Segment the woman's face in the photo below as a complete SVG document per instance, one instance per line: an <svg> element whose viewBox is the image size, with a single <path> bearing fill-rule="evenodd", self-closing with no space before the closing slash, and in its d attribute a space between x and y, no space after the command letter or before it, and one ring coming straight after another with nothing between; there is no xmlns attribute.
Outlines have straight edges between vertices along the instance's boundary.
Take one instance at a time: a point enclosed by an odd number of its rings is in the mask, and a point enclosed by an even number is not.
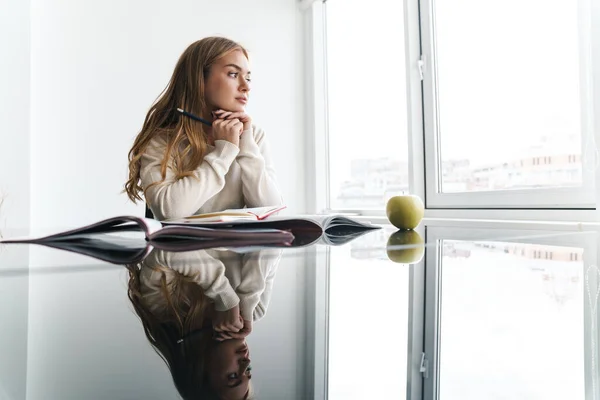
<svg viewBox="0 0 600 400"><path fill-rule="evenodd" d="M208 374L211 387L224 399L244 399L248 392L251 375L249 352L245 339L233 339L220 342L216 342L210 351L208 363Z"/></svg>
<svg viewBox="0 0 600 400"><path fill-rule="evenodd" d="M205 84L205 94L208 105L212 110L222 109L228 111L243 111L248 100L250 88L250 78L249 63L247 58L241 50L234 50L225 56L220 58L210 69Z"/></svg>

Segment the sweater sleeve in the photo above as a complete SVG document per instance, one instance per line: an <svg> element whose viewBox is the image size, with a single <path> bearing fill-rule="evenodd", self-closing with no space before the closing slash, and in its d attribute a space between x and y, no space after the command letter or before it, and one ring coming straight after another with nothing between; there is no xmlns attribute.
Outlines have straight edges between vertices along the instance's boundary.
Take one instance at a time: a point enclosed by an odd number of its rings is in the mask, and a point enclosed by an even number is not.
<svg viewBox="0 0 600 400"><path fill-rule="evenodd" d="M150 300L160 295L161 272L152 267L161 266L169 268L191 278L203 289L206 296L213 300L217 311L226 311L239 304L239 298L225 276L225 266L222 261L209 255L206 251L202 250L183 252L167 252L155 249L144 261L144 267L151 267L142 269L142 280L146 287L145 297Z"/></svg>
<svg viewBox="0 0 600 400"><path fill-rule="evenodd" d="M193 171L193 175L177 179L170 163L168 167L164 182L155 185L146 191L146 202L158 220L187 217L194 214L202 207L204 203L223 189L227 172L239 153L239 148L230 142L222 140L216 140L214 149L206 155L197 169ZM157 138L146 150L141 159L141 169L140 174L142 187L146 188L153 183L162 181L161 165L167 145L166 140Z"/></svg>
<svg viewBox="0 0 600 400"><path fill-rule="evenodd" d="M275 273L281 258L282 251L269 249L251 253L244 255L243 260L241 274L241 280L235 289L240 301L240 312L243 318L247 320L256 321L260 319L266 314L266 310L270 299Z"/></svg>
<svg viewBox="0 0 600 400"><path fill-rule="evenodd" d="M283 199L277 184L275 170L273 166L268 143L263 130L253 125L251 129L244 131L240 139L240 150L237 160L240 166L242 175L242 190L246 206L250 208L255 207L275 206L283 204Z"/></svg>
<svg viewBox="0 0 600 400"><path fill-rule="evenodd" d="M264 317L270 302L273 285L275 276L281 257L281 252L277 255L273 255L269 262L269 267L266 274L265 281L265 286L263 291L253 312L253 317L254 321L257 321Z"/></svg>

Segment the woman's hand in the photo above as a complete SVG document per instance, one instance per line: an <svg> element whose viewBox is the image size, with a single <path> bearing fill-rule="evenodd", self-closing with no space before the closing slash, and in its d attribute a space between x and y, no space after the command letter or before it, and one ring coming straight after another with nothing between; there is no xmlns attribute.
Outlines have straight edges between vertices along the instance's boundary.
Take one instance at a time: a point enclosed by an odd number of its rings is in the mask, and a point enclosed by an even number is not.
<svg viewBox="0 0 600 400"><path fill-rule="evenodd" d="M213 121L212 126L212 136L214 140L225 140L239 147L239 138L244 129L243 124L239 119L235 118L229 119L224 119L218 118Z"/></svg>
<svg viewBox="0 0 600 400"><path fill-rule="evenodd" d="M243 131L245 131L252 128L252 120L250 116L244 112L233 112L222 110L218 110L213 113L217 118L222 119L228 120L237 119L243 123Z"/></svg>
<svg viewBox="0 0 600 400"><path fill-rule="evenodd" d="M230 310L222 311L216 311L212 322L213 326L213 330L218 334L229 333L236 333L240 331L244 326L244 322L240 314L239 305L237 305Z"/></svg>
<svg viewBox="0 0 600 400"><path fill-rule="evenodd" d="M247 320L243 319L243 328L236 332L217 332L215 340L222 341L232 339L242 339L247 337L252 331L252 321Z"/></svg>

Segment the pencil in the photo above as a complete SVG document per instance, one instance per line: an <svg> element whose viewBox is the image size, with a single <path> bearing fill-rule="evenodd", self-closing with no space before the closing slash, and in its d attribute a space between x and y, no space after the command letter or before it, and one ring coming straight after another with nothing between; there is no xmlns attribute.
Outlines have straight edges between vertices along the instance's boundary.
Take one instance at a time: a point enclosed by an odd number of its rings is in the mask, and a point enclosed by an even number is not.
<svg viewBox="0 0 600 400"><path fill-rule="evenodd" d="M184 109L178 108L177 107L177 111L183 115L184 115L192 119L200 122L203 123L208 126L212 126L212 123L202 118L183 110Z"/></svg>

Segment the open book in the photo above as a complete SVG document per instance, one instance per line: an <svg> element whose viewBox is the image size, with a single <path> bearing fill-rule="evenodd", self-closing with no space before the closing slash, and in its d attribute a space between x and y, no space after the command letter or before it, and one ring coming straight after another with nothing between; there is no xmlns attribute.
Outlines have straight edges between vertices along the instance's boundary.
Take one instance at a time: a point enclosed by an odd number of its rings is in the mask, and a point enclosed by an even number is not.
<svg viewBox="0 0 600 400"><path fill-rule="evenodd" d="M174 225L178 226L182 225L220 229L250 230L260 228L290 231L294 236L292 247L309 245L318 242L329 245L339 245L344 244L372 230L382 228L367 222L363 222L340 215L308 215L304 216L272 216L268 218L259 220L245 219L233 219L229 221L208 221L200 219L189 218L161 221L164 226Z"/></svg>
<svg viewBox="0 0 600 400"><path fill-rule="evenodd" d="M197 221L202 223L209 222L220 222L243 221L258 221L263 220L286 208L286 206L275 206L271 207L264 207L235 209L229 209L218 212L200 214L178 219L174 219L163 221L173 224L186 224L188 221L193 222Z"/></svg>

